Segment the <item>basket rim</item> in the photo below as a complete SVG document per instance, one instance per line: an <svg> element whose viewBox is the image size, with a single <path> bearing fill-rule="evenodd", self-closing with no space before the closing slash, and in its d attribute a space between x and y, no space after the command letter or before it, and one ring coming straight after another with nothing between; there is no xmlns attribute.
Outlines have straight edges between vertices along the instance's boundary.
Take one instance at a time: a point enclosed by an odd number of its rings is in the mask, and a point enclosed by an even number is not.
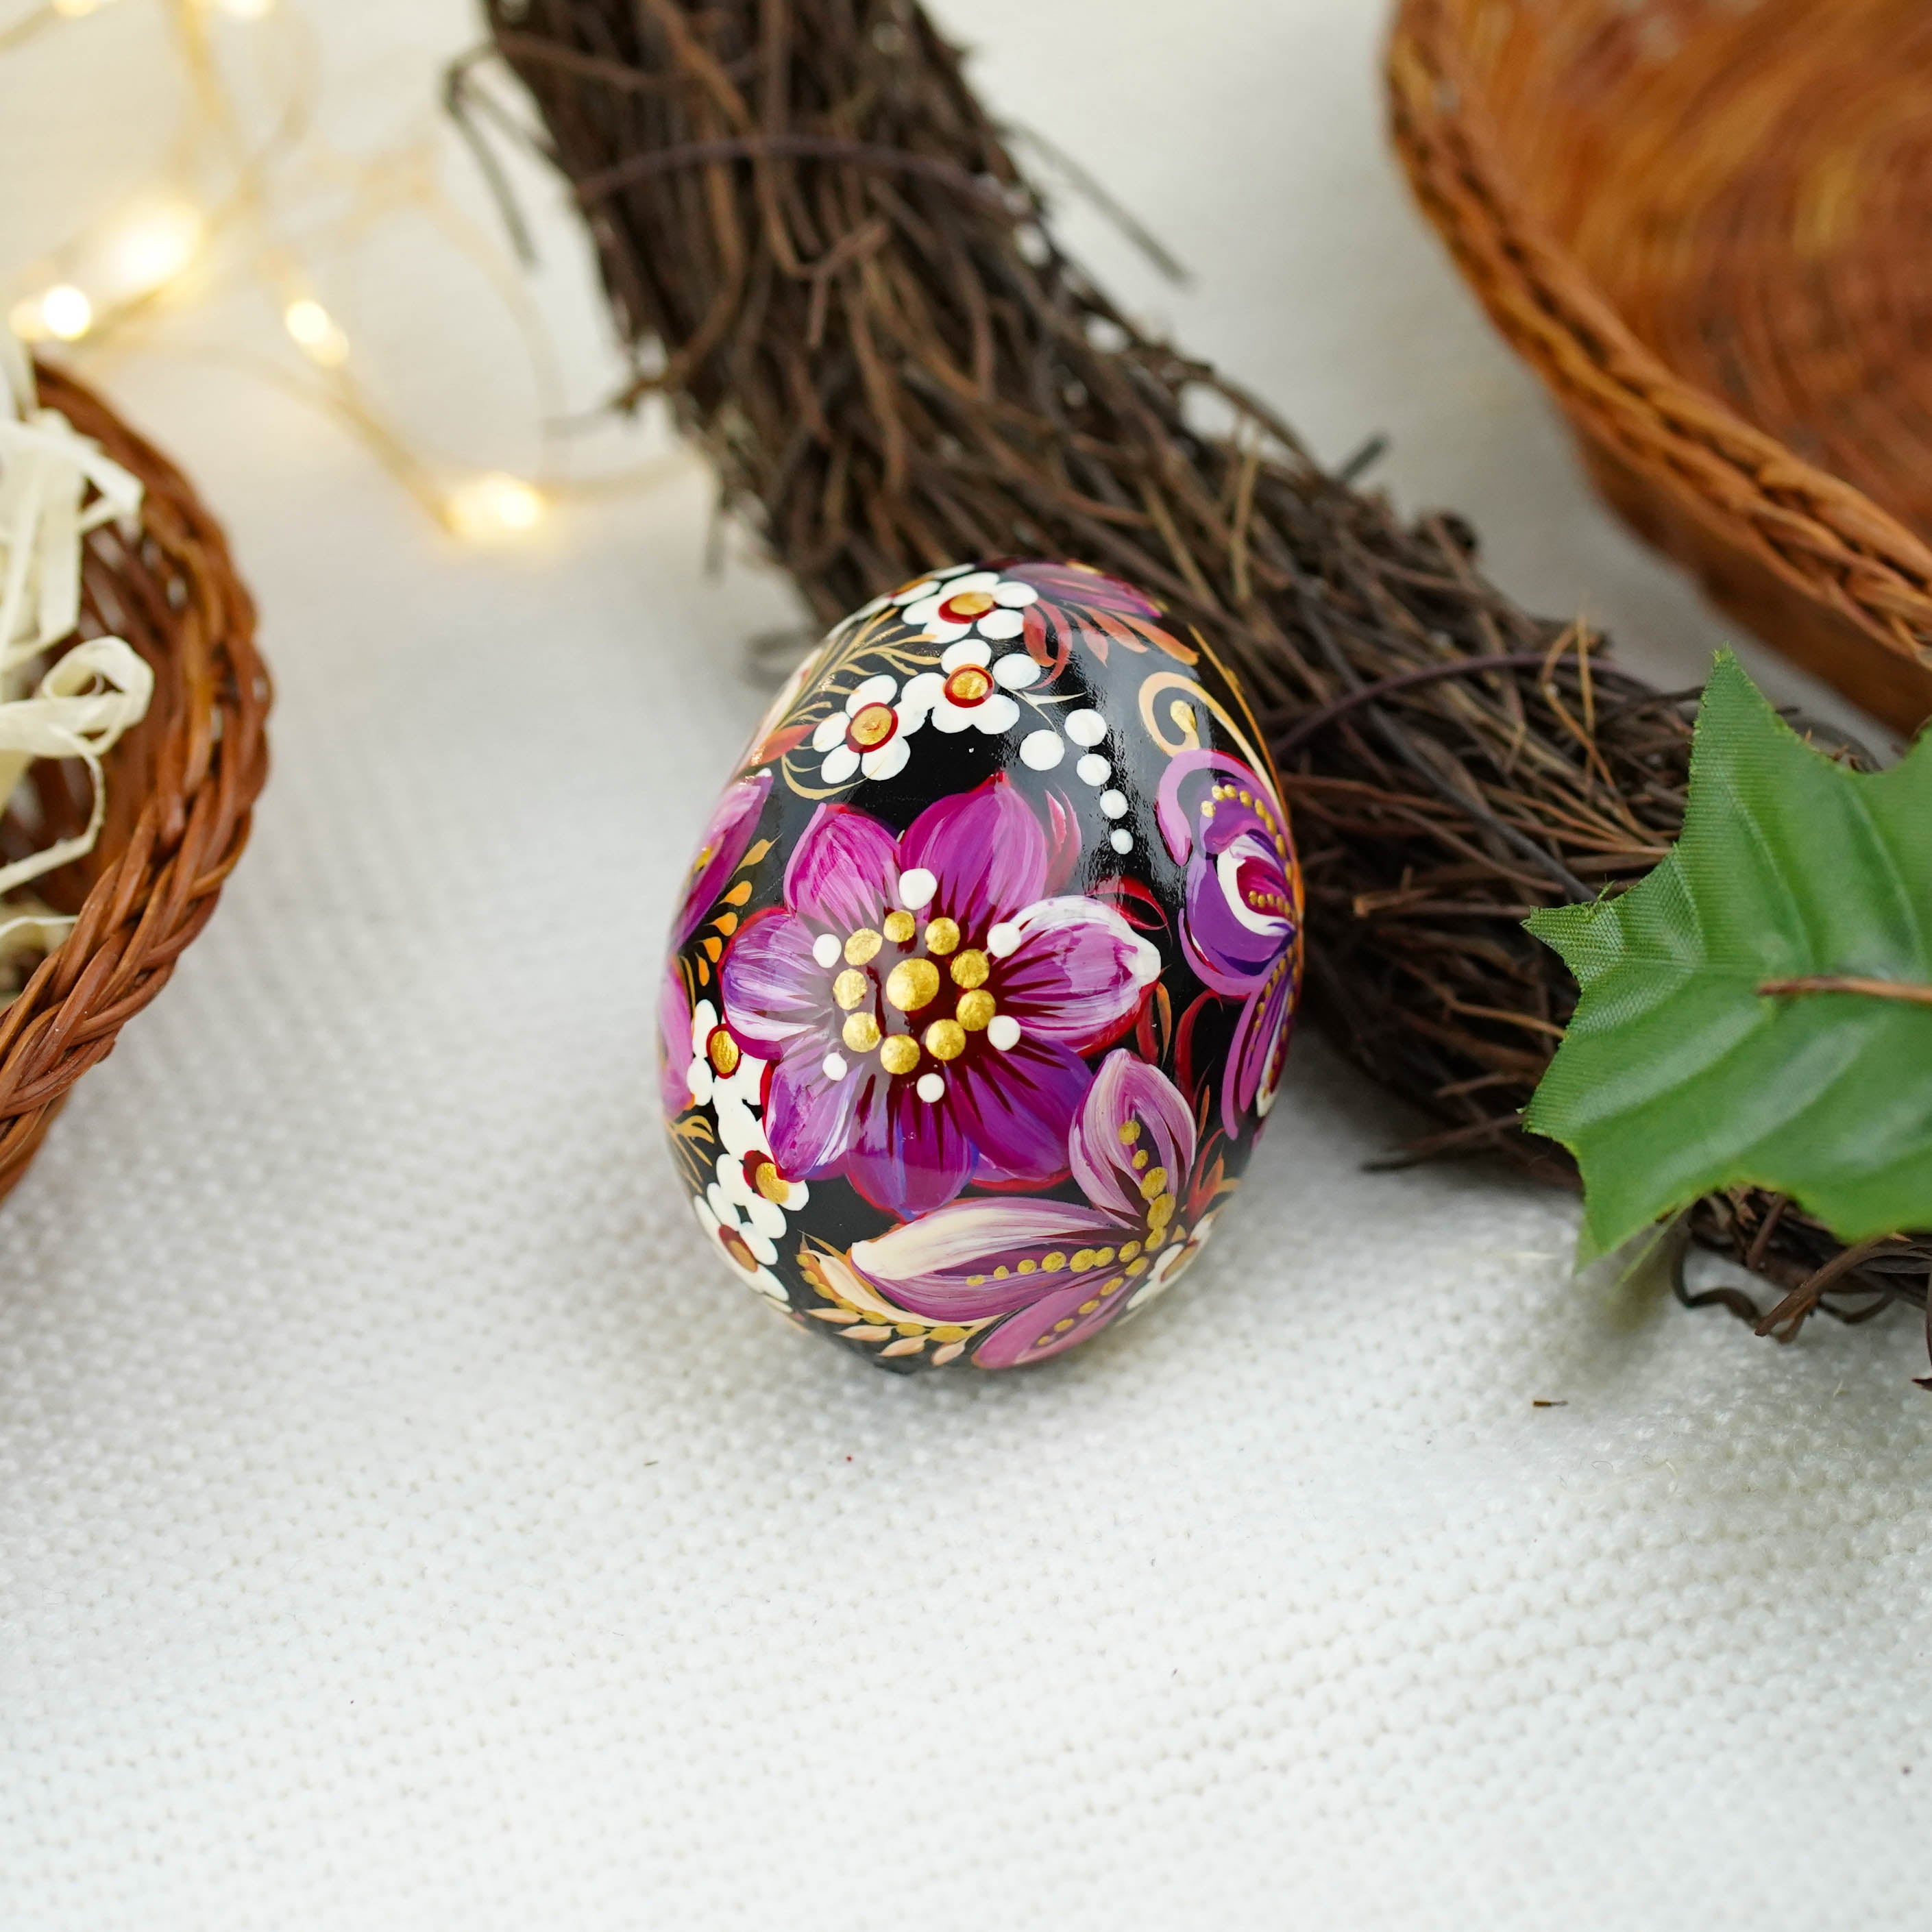
<svg viewBox="0 0 1932 1932"><path fill-rule="evenodd" d="M39 397L143 482L139 542L169 578L169 622L160 676L173 679L172 715L153 742L152 778L121 848L102 864L68 936L41 960L0 1021L0 1197L18 1181L76 1079L110 1052L124 1024L158 996L182 953L204 928L250 835L253 806L268 775L265 721L273 698L271 680L255 645L256 609L237 573L222 529L181 470L72 373L37 359Z"/></svg>
<svg viewBox="0 0 1932 1932"><path fill-rule="evenodd" d="M1894 670L1923 690L1932 671L1932 546L1849 482L1802 458L1706 389L1682 376L1636 336L1598 286L1514 188L1472 64L1458 36L1456 0L1399 0L1385 60L1391 135L1415 195L1493 320L1580 427L1721 537L1744 549L1780 580L1853 626L1894 660Z"/></svg>

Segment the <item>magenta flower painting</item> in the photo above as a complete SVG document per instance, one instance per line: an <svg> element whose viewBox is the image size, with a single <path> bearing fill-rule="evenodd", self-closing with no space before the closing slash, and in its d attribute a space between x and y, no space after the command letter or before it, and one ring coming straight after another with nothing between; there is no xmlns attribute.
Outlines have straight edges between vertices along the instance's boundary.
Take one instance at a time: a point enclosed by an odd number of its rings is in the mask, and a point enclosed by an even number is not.
<svg viewBox="0 0 1932 1932"><path fill-rule="evenodd" d="M1066 1160L1084 1201L984 1199L958 1202L850 1250L851 1265L892 1304L934 1324L959 1326L997 1322L975 1354L981 1366L1003 1367L1044 1359L1082 1342L1123 1313L1163 1291L1194 1250L1189 1222L1176 1211L1193 1181L1198 1135L1186 1100L1160 1072L1129 1052L1116 1051L1108 1058L1070 1124Z"/></svg>
<svg viewBox="0 0 1932 1932"><path fill-rule="evenodd" d="M1197 626L1174 624L1140 590L1076 562L1005 559L936 567L883 594L831 632L771 708L711 818L673 922L671 962L659 988L663 1097L674 1156L698 1226L765 1305L897 1372L968 1364L994 1370L1056 1359L1148 1304L1189 1266L1248 1165L1277 1090L1300 974L1301 889L1285 815L1252 712Z"/></svg>
<svg viewBox="0 0 1932 1932"><path fill-rule="evenodd" d="M1246 1110L1264 1117L1273 1105L1288 1044L1289 1019L1298 994L1301 920L1300 878L1282 811L1272 785L1249 766L1220 752L1196 750L1174 758L1162 776L1158 794L1157 818L1168 848L1186 868L1182 940L1189 962L1205 986L1240 1003L1222 1094L1222 1122L1234 1134Z"/></svg>
<svg viewBox="0 0 1932 1932"><path fill-rule="evenodd" d="M674 918L670 957L661 979L658 1011L660 1082L666 1112L675 1114L689 1102L686 1042L690 1032L693 1006L680 955L703 927L716 914L719 902L756 837L760 812L772 786L772 773L766 770L728 785L706 823ZM700 986L709 982L711 962L723 949L724 934L716 938L717 952L700 950ZM735 926L735 914L728 908L723 915L726 934Z"/></svg>
<svg viewBox="0 0 1932 1932"><path fill-rule="evenodd" d="M783 904L755 914L737 932L721 970L725 1022L746 1050L776 1063L765 1115L772 1156L789 1177L842 1176L872 1204L899 1216L928 1213L966 1187L1045 1189L1067 1173L1066 1132L1093 1078L1085 1060L1130 1024L1160 966L1159 953L1108 905L1062 890L1078 849L1066 817L1050 828L1003 773L926 808L900 837L879 819L848 806L820 806L797 842L784 872Z"/></svg>

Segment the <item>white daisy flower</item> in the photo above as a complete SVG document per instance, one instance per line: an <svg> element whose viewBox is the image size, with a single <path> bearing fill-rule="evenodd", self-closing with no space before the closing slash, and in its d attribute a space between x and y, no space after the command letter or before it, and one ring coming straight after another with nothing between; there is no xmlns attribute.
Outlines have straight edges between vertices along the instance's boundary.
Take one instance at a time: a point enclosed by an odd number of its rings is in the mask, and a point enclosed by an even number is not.
<svg viewBox="0 0 1932 1932"><path fill-rule="evenodd" d="M1001 577L997 571L956 568L907 590L893 600L901 604L904 621L926 632L934 640L944 646L974 635L992 644L1020 637L1024 628L1023 610L1037 599L1038 593L1031 586Z"/></svg>
<svg viewBox="0 0 1932 1932"><path fill-rule="evenodd" d="M769 1062L746 1052L722 1022L716 1006L708 999L699 1001L694 1010L692 1030L692 1060L687 1071L687 1082L694 1104L714 1106L718 1113L721 1132L728 1146L731 1145L730 1132L741 1115L749 1115L754 1134L758 1133L755 1111L761 1107Z"/></svg>
<svg viewBox="0 0 1932 1932"><path fill-rule="evenodd" d="M714 1184L705 1196L694 1198L692 1204L698 1222L736 1272L752 1288L780 1306L789 1306L789 1294L770 1265L778 1258L775 1244L740 1218L735 1207Z"/></svg>
<svg viewBox="0 0 1932 1932"><path fill-rule="evenodd" d="M903 707L909 717L916 713L921 723L928 718L936 730L952 734L972 728L991 736L1009 730L1019 721L1019 707L1007 692L1026 688L1038 679L1041 668L1024 650L1006 653L994 662L989 646L978 639L967 639L950 645L941 655L940 671L918 674L906 686Z"/></svg>
<svg viewBox="0 0 1932 1932"><path fill-rule="evenodd" d="M799 1211L809 1202L810 1190L804 1182L788 1180L780 1173L768 1149L760 1144L738 1155L728 1151L716 1162L715 1181L708 1194L722 1195L749 1226L774 1243L783 1238L788 1214Z"/></svg>
<svg viewBox="0 0 1932 1932"><path fill-rule="evenodd" d="M923 719L923 712L912 715L899 700L898 681L890 674L881 674L862 681L848 698L843 711L833 712L820 722L812 737L813 748L824 755L820 773L825 784L840 785L856 775L876 780L890 778L904 769L910 756L906 737Z"/></svg>

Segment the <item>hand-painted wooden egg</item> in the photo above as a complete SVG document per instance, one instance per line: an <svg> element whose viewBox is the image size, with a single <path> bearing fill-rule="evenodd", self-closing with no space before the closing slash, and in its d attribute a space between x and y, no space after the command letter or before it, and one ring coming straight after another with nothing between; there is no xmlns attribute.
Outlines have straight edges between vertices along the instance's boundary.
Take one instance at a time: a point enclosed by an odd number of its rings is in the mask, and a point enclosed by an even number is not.
<svg viewBox="0 0 1932 1932"><path fill-rule="evenodd" d="M794 1319L902 1371L959 1362L999 1369L1051 1358L1162 1293L1192 1260L1247 1163L1276 1090L1299 986L1302 890L1277 782L1243 694L1197 632L1179 634L1142 592L1079 565L1033 561L954 566L880 598L833 630L779 698L711 816L679 908L660 997L663 1091L674 1151L700 1223L734 1273Z"/></svg>

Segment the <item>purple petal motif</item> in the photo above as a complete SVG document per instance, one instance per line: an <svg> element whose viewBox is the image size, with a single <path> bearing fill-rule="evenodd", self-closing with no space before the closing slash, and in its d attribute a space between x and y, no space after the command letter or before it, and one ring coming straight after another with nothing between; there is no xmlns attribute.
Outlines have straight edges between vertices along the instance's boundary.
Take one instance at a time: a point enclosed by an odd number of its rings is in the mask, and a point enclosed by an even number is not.
<svg viewBox="0 0 1932 1932"><path fill-rule="evenodd" d="M1114 908L1070 895L1040 902L1015 921L1022 938L1006 962L1002 981L1002 1010L1011 1011L1028 1037L1049 1040L1082 1054L1094 1051L1118 1037L1138 1012L1144 990L1160 976L1159 950L1136 934Z"/></svg>
<svg viewBox="0 0 1932 1932"><path fill-rule="evenodd" d="M1193 1120L1184 1096L1160 1071L1130 1052L1120 1049L1108 1056L1073 1126L1068 1148L1072 1172L1091 1201L1124 1222L1138 1221L1149 1196L1144 1184L1149 1175L1160 1174L1168 1190L1178 1192L1193 1163L1198 1141Z"/></svg>
<svg viewBox="0 0 1932 1932"><path fill-rule="evenodd" d="M1288 1048L1294 981L1290 959L1280 959L1263 987L1244 1004L1230 1045L1223 1104L1223 1120L1231 1123L1237 1111L1252 1107L1264 1117L1271 1108Z"/></svg>
<svg viewBox="0 0 1932 1932"><path fill-rule="evenodd" d="M784 902L793 911L820 928L842 934L874 924L898 894L897 842L889 828L871 815L843 805L821 805L801 836L786 868Z"/></svg>
<svg viewBox="0 0 1932 1932"><path fill-rule="evenodd" d="M728 785L707 821L674 921L669 957L661 984L658 1010L660 1093L667 1112L674 1115L692 1103L687 1080L692 1012L676 956L703 923L751 845L765 801L774 781L772 772L764 771Z"/></svg>
<svg viewBox="0 0 1932 1932"><path fill-rule="evenodd" d="M693 1103L688 1077L692 1060L691 1042L693 1013L674 954L662 980L658 1012L658 1054L662 1100L666 1114L674 1117Z"/></svg>
<svg viewBox="0 0 1932 1932"><path fill-rule="evenodd" d="M1171 853L1188 865L1184 946L1204 983L1224 994L1251 992L1294 941L1298 921L1298 904L1284 818L1268 782L1242 763L1219 752L1192 752L1174 758L1164 775L1156 804L1158 822Z"/></svg>
<svg viewBox="0 0 1932 1932"><path fill-rule="evenodd" d="M791 1179L811 1179L836 1167L849 1151L862 1118L884 1107L884 1077L876 1066L863 1067L841 1082L829 1080L822 1071L826 1044L816 1032L802 1034L788 1047L770 1076L764 1118L772 1156L782 1174Z"/></svg>
<svg viewBox="0 0 1932 1932"><path fill-rule="evenodd" d="M1174 757L1163 776L1156 802L1156 817L1168 850L1187 866L1182 934L1184 951L1202 982L1216 993L1244 1000L1237 1024L1230 1072L1222 1088L1222 1120L1231 1136L1240 1132L1242 1113L1252 1105L1264 1113L1272 1100L1286 1044L1286 1020L1294 993L1300 936L1300 892L1282 814L1271 787L1249 766L1222 753L1196 751Z"/></svg>
<svg viewBox="0 0 1932 1932"><path fill-rule="evenodd" d="M934 911L949 915L965 930L980 934L1040 898L1046 886L1049 856L1047 836L1034 812L1004 773L968 792L942 799L926 809L909 826L902 844L901 862L904 868L924 868L938 881L931 903Z"/></svg>
<svg viewBox="0 0 1932 1932"><path fill-rule="evenodd" d="M896 1214L922 1214L952 1199L974 1174L977 1151L956 1107L938 1106L919 1100L910 1083L880 1076L856 1123L843 1170L845 1178L868 1200Z"/></svg>
<svg viewBox="0 0 1932 1932"><path fill-rule="evenodd" d="M1054 1201L985 1198L958 1202L852 1248L850 1262L896 1305L934 1321L971 1322L1000 1315L1069 1284L1071 1253L1105 1249L1111 1261L1122 1230L1111 1219L1090 1208ZM1082 1282L1102 1274L1090 1263L1077 1274Z"/></svg>
<svg viewBox="0 0 1932 1932"><path fill-rule="evenodd" d="M752 843L761 810L773 782L773 773L768 770L734 782L725 789L704 829L674 925L670 950L674 954L682 948L701 923Z"/></svg>
<svg viewBox="0 0 1932 1932"><path fill-rule="evenodd" d="M949 1094L962 1130L979 1151L974 1178L981 1185L1046 1188L1064 1177L1067 1170L1067 1132L1093 1076L1076 1054L1052 1042L1024 1036L1010 1051L991 1050L956 1064Z"/></svg>
<svg viewBox="0 0 1932 1932"><path fill-rule="evenodd" d="M1094 1270L1040 1298L994 1329L974 1354L974 1365L994 1370L1047 1360L1083 1342L1116 1318L1126 1298L1118 1287L1107 1293L1108 1281L1118 1281L1118 1275L1102 1279L1102 1271Z"/></svg>
<svg viewBox="0 0 1932 1932"><path fill-rule="evenodd" d="M813 955L814 934L802 919L773 907L755 914L738 928L719 965L720 986L730 1026L742 1045L764 1058L773 1059L807 1032L819 1040L818 1055L822 1058L836 1034L836 1024L828 1024L826 974Z"/></svg>
<svg viewBox="0 0 1932 1932"><path fill-rule="evenodd" d="M971 1323L1005 1316L976 1349L974 1361L992 1369L1047 1358L1082 1340L1118 1316L1154 1252L1183 1232L1170 1227L1175 1197L1185 1189L1196 1150L1196 1130L1184 1098L1160 1070L1123 1048L1108 1056L1070 1128L1064 1159L1090 1197L1086 1202L982 1198L952 1203L850 1250L850 1264L892 1304L934 1322Z"/></svg>
<svg viewBox="0 0 1932 1932"><path fill-rule="evenodd" d="M785 874L786 904L754 914L734 935L719 968L725 1020L747 1049L778 1062L764 1120L775 1161L794 1180L839 1173L873 1204L902 1217L930 1213L970 1185L1046 1189L1066 1175L1069 1130L1094 1076L1083 1058L1130 1026L1160 969L1160 956L1113 909L1072 897L1042 898L1045 884L1078 855L1071 814L1058 812L1052 834L1006 776L928 807L899 839L870 814L842 805L820 807L800 840ZM932 875L914 892L902 882L916 870Z"/></svg>

